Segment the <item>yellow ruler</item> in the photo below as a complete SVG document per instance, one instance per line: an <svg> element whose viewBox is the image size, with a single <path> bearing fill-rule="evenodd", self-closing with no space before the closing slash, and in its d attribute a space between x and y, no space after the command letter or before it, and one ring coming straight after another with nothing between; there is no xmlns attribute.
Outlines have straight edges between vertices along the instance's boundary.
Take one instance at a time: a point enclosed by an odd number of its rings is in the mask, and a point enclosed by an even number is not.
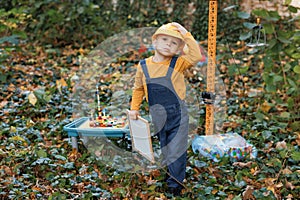
<svg viewBox="0 0 300 200"><path fill-rule="evenodd" d="M208 38L208 56L207 77L207 92L215 93L215 78L216 56L216 41L217 19L217 0L209 0L209 17ZM206 135L212 135L214 130L214 105L212 104L206 104L206 123L205 125Z"/></svg>

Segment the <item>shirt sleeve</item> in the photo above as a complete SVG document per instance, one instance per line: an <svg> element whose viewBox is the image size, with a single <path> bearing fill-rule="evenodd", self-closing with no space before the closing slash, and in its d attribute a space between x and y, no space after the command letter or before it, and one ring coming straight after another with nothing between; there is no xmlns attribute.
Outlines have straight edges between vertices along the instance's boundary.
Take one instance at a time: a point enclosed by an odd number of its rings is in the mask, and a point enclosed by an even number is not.
<svg viewBox="0 0 300 200"><path fill-rule="evenodd" d="M200 48L197 42L191 34L190 32L189 32L184 35L184 39L186 46L184 54L186 55L181 56L190 63L190 66L194 66L195 65L201 60L202 56L200 49Z"/></svg>
<svg viewBox="0 0 300 200"><path fill-rule="evenodd" d="M143 73L140 64L138 64L136 73L135 78L135 80L132 94L131 109L132 110L139 110L141 104L143 100L145 94L144 87L142 79L143 77Z"/></svg>

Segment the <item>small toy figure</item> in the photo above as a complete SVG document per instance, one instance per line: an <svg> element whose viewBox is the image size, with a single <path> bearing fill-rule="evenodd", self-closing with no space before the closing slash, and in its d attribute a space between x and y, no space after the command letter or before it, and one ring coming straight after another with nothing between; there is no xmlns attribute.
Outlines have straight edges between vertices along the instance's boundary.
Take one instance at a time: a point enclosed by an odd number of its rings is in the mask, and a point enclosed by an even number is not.
<svg viewBox="0 0 300 200"><path fill-rule="evenodd" d="M122 117L115 117L111 116L106 108L101 108L100 99L100 97L98 85L96 87L95 98L95 102L96 106L95 111L93 109L91 112L89 120L89 126L92 128L100 128L98 127L104 128L108 128L106 127L113 128L123 128L125 125L125 121L126 119Z"/></svg>

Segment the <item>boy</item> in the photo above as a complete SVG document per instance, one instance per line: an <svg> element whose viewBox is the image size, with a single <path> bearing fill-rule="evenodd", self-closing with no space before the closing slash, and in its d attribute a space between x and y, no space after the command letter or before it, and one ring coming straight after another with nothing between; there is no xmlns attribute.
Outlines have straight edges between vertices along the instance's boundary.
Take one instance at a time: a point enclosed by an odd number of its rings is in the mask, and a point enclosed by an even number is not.
<svg viewBox="0 0 300 200"><path fill-rule="evenodd" d="M184 101L186 90L184 79L184 71L189 68L195 65L200 61L201 57L199 46L193 37L183 26L175 22L173 22L159 27L152 37L152 43L155 50L154 55L141 61L137 67L137 69L132 97L131 108L129 115L131 119L136 119L139 114L139 109L145 95L148 102L153 123L159 138L163 158L162 165L167 165L170 176L166 180L169 192L176 196L180 195L183 185L182 183L185 177L187 156L188 124L188 115L186 105ZM185 55L176 56L182 52L186 44L188 51Z"/></svg>

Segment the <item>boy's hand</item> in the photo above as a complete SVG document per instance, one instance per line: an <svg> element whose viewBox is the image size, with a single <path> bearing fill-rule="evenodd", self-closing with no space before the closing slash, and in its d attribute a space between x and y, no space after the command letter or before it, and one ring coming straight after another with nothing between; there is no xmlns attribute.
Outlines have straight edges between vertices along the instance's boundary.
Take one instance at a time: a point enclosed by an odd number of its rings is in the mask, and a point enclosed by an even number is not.
<svg viewBox="0 0 300 200"><path fill-rule="evenodd" d="M131 110L130 109L129 114L130 119L137 120L139 115L139 111L135 110Z"/></svg>
<svg viewBox="0 0 300 200"><path fill-rule="evenodd" d="M176 22L172 22L172 25L178 28L176 29L183 35L184 35L189 31L185 30L187 29L185 28L180 24Z"/></svg>

